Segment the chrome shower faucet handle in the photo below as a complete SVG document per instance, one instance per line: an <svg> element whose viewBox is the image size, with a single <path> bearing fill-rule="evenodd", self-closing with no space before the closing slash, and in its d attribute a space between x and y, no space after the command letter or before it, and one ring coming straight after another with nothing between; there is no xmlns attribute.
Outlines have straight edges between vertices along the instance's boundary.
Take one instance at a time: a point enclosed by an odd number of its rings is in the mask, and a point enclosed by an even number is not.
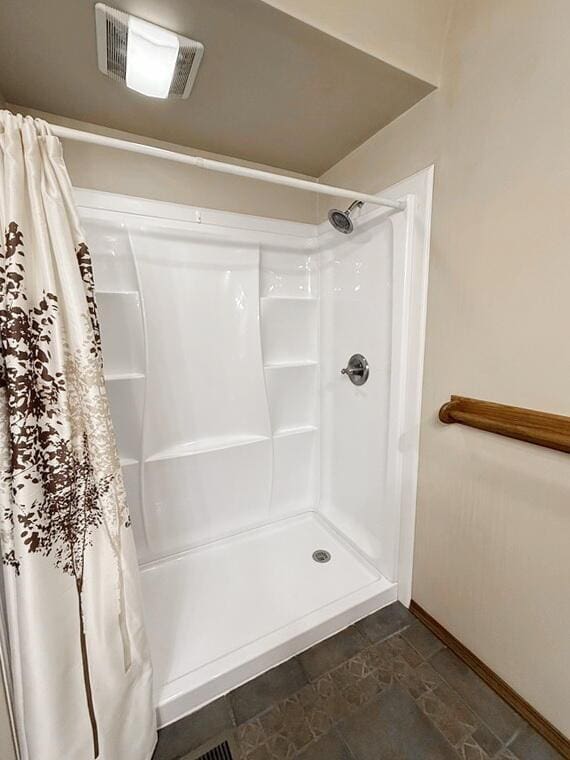
<svg viewBox="0 0 570 760"><path fill-rule="evenodd" d="M361 354L353 354L350 358L346 367L341 370L341 374L346 375L354 385L360 386L367 382L370 372L367 359Z"/></svg>

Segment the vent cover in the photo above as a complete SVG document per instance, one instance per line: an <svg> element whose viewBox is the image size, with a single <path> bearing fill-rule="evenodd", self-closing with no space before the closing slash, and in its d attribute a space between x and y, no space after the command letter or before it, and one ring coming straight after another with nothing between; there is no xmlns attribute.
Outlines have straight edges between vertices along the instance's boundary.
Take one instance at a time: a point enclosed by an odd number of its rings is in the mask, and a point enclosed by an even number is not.
<svg viewBox="0 0 570 760"><path fill-rule="evenodd" d="M188 756L188 760L234 760L234 757L231 751L229 743L226 741L223 742L211 748L204 753L196 756Z"/></svg>
<svg viewBox="0 0 570 760"><path fill-rule="evenodd" d="M98 65L100 71L108 77L126 83L128 28L129 14L110 7L102 3L95 4ZM188 98L192 89L204 51L203 44L177 34L179 42L179 49L168 97L173 98Z"/></svg>

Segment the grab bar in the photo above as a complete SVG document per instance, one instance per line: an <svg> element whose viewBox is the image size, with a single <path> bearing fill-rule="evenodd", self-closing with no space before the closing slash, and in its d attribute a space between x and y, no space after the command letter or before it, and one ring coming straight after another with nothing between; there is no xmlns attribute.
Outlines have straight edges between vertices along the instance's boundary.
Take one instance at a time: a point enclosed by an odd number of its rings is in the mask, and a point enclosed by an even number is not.
<svg viewBox="0 0 570 760"><path fill-rule="evenodd" d="M439 410L439 420L446 424L457 423L570 454L570 417L470 398L453 395Z"/></svg>

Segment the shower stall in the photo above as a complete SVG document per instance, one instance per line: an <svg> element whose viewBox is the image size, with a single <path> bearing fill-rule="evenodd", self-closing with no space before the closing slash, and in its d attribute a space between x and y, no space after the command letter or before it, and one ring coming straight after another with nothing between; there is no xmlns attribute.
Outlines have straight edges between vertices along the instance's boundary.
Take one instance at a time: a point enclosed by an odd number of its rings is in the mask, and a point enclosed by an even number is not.
<svg viewBox="0 0 570 760"><path fill-rule="evenodd" d="M108 389L140 565L143 603L155 674L155 695L160 725L166 725L395 599L410 600L414 513L431 205L432 169L427 169L382 192L386 198L407 201L404 211L364 205L351 211L352 234L342 235L328 224L309 225L138 199L79 189L76 197L93 260ZM353 383L363 372L341 373L355 353L363 356L370 372L365 384Z"/></svg>

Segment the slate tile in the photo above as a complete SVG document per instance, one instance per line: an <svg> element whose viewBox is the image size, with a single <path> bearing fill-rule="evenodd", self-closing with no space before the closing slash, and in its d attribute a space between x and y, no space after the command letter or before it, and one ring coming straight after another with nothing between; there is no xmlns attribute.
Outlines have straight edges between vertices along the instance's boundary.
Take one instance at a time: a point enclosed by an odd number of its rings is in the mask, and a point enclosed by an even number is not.
<svg viewBox="0 0 570 760"><path fill-rule="evenodd" d="M293 694L304 686L308 682L299 662L296 658L292 658L242 686L230 693L229 698L238 725L249 720L278 702Z"/></svg>
<svg viewBox="0 0 570 760"><path fill-rule="evenodd" d="M481 724L473 733L473 737L489 756L493 757L498 752L501 747L501 742L485 725Z"/></svg>
<svg viewBox="0 0 570 760"><path fill-rule="evenodd" d="M457 760L457 755L404 689L394 684L363 709L341 722L340 733L349 748L358 760L421 760Z"/></svg>
<svg viewBox="0 0 570 760"><path fill-rule="evenodd" d="M344 663L330 673L334 683L342 691L351 686L357 685L365 678L372 673L372 670L364 657L359 654Z"/></svg>
<svg viewBox="0 0 570 760"><path fill-rule="evenodd" d="M243 760L273 760L273 756L267 745L263 744L246 755L243 755Z"/></svg>
<svg viewBox="0 0 570 760"><path fill-rule="evenodd" d="M465 722L459 719L437 693L438 690L421 696L417 701L418 706L450 744L457 746L468 739L471 735L474 729L471 721Z"/></svg>
<svg viewBox="0 0 570 760"><path fill-rule="evenodd" d="M306 714L308 724L314 738L318 738L328 732L333 725L333 721L330 715L327 711L324 706L320 704L317 704L307 709Z"/></svg>
<svg viewBox="0 0 570 760"><path fill-rule="evenodd" d="M290 739L294 746L296 751L298 752L309 745L313 740L313 735L309 726L305 719L304 720L290 727L287 733L288 738Z"/></svg>
<svg viewBox="0 0 570 760"><path fill-rule="evenodd" d="M464 663L448 649L444 649L433 656L430 661L432 666L463 699L480 718L502 742L507 743L521 727L523 723L522 718L491 689Z"/></svg>
<svg viewBox="0 0 570 760"><path fill-rule="evenodd" d="M353 711L360 708L371 700L379 693L380 689L379 685L373 674L369 674L358 683L349 687L343 692L343 696L349 706L349 710Z"/></svg>
<svg viewBox="0 0 570 760"><path fill-rule="evenodd" d="M406 661L410 666L415 668L423 662L421 655L399 635L395 635L384 642L384 646L388 649L393 659L400 657Z"/></svg>
<svg viewBox="0 0 570 760"><path fill-rule="evenodd" d="M339 735L334 731L332 731L298 755L299 760L353 760L353 757Z"/></svg>
<svg viewBox="0 0 570 760"><path fill-rule="evenodd" d="M429 659L433 655L440 650L444 648L444 644L424 625L418 620L417 620L402 632L401 636L419 652L425 659Z"/></svg>
<svg viewBox="0 0 570 760"><path fill-rule="evenodd" d="M265 713L259 715L259 721L267 738L267 743L271 748L273 740L276 735L288 740L294 746L296 751L300 750L311 742L314 738L307 719L305 708L296 694L273 706Z"/></svg>
<svg viewBox="0 0 570 760"><path fill-rule="evenodd" d="M238 727L237 732L237 738L242 754L246 755L256 749L264 743L266 739L266 735L258 717Z"/></svg>
<svg viewBox="0 0 570 760"><path fill-rule="evenodd" d="M271 754L272 760L289 760L295 756L296 752L295 746L289 737L284 734L276 734L267 741L267 746Z"/></svg>
<svg viewBox="0 0 570 760"><path fill-rule="evenodd" d="M344 717L349 711L349 707L341 692L334 682L330 674L326 674L315 682L315 687L319 700L319 705L326 713L330 718L333 723L338 721Z"/></svg>
<svg viewBox="0 0 570 760"><path fill-rule="evenodd" d="M457 748L461 760L490 760L490 756L478 743L473 737L469 737L460 743Z"/></svg>
<svg viewBox="0 0 570 760"><path fill-rule="evenodd" d="M527 723L511 743L508 748L517 756L523 759L528 758L532 758L532 760L558 760L563 757Z"/></svg>
<svg viewBox="0 0 570 760"><path fill-rule="evenodd" d="M421 679L428 689L433 689L442 683L442 678L429 663L425 662L420 665L415 671L420 679Z"/></svg>
<svg viewBox="0 0 570 760"><path fill-rule="evenodd" d="M355 626L351 626L299 655L299 659L309 679L314 680L352 657L362 650L369 643Z"/></svg>
<svg viewBox="0 0 570 760"><path fill-rule="evenodd" d="M391 683L393 672L393 655L392 650L388 649L386 640L372 645L366 649L362 651L360 655L371 670L378 671L383 677L379 680L383 680L387 684Z"/></svg>
<svg viewBox="0 0 570 760"><path fill-rule="evenodd" d="M221 698L192 714L158 731L158 741L153 760L173 760L186 754L233 726L231 711L226 698Z"/></svg>
<svg viewBox="0 0 570 760"><path fill-rule="evenodd" d="M474 731L480 724L480 720L470 708L452 688L447 683L443 683L435 689L434 693L443 703L452 719L461 723L468 727L470 731Z"/></svg>
<svg viewBox="0 0 570 760"><path fill-rule="evenodd" d="M414 699L418 699L422 695L436 688L441 682L439 675L431 668L428 663L424 663L419 667L415 669L408 665L405 661L399 658L395 665L394 674L398 682L405 687Z"/></svg>
<svg viewBox="0 0 570 760"><path fill-rule="evenodd" d="M375 643L384 639L406 628L413 623L416 619L401 603L396 602L357 622L356 626L360 633L367 638L369 642Z"/></svg>
<svg viewBox="0 0 570 760"><path fill-rule="evenodd" d="M326 706L322 698L317 691L315 685L311 684L302 689L296 696L303 707L306 720L314 738L317 738L328 732L331 727L333 722L331 717L327 711Z"/></svg>

